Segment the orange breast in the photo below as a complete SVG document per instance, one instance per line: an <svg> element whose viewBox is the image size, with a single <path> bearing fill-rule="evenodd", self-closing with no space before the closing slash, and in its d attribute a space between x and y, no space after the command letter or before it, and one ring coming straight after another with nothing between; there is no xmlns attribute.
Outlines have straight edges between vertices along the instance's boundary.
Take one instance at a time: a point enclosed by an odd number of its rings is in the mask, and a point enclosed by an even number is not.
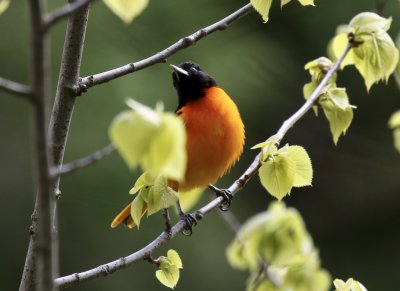
<svg viewBox="0 0 400 291"><path fill-rule="evenodd" d="M180 111L180 116L183 120L186 126L187 132L187 168L184 182L180 183L179 190L186 191L198 187L207 187L208 184L213 183L220 177L230 169L233 164L237 161L243 150L245 135L244 130L244 126L237 107L227 94L219 87L210 87L207 91L205 96L196 100L188 102Z"/></svg>

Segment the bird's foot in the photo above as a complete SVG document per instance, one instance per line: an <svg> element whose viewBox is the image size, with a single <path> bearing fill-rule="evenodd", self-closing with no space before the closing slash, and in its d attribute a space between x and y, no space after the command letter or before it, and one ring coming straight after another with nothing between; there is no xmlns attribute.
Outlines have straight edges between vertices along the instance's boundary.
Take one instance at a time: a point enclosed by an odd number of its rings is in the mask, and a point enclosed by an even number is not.
<svg viewBox="0 0 400 291"><path fill-rule="evenodd" d="M223 197L223 203L222 203L219 205L219 209L222 211L227 211L229 208L231 204L233 197L232 193L230 190L226 189L220 189L212 185L210 185L209 188L213 191L214 191L217 197Z"/></svg>
<svg viewBox="0 0 400 291"><path fill-rule="evenodd" d="M184 221L186 225L182 232L185 236L189 236L192 235L193 231L193 227L197 225L197 221L193 215L191 214L186 214L182 212L180 212L179 215L180 219Z"/></svg>

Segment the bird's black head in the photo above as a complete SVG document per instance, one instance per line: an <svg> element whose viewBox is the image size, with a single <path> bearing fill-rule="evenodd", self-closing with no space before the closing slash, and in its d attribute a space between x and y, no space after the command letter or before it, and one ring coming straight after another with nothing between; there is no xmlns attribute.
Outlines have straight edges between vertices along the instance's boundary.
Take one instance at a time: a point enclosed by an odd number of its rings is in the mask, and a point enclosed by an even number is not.
<svg viewBox="0 0 400 291"><path fill-rule="evenodd" d="M189 101L197 99L203 97L205 94L205 89L216 85L215 81L212 77L202 70L200 66L194 63L190 62L186 62L176 66L172 66L174 70L172 74L173 80L173 84L178 94L179 98L179 102L178 109L182 107Z"/></svg>

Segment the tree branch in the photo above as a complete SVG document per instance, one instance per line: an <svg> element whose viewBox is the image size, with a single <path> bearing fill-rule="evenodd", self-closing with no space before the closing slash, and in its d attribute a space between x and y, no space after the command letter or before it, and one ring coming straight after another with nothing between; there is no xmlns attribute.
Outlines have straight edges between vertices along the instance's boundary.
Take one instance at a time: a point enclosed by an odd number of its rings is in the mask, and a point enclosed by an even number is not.
<svg viewBox="0 0 400 291"><path fill-rule="evenodd" d="M114 153L116 149L114 145L112 144L111 144L89 155L78 160L73 161L63 165L59 174L62 175L71 173L78 170L89 166Z"/></svg>
<svg viewBox="0 0 400 291"><path fill-rule="evenodd" d="M20 97L23 97L29 99L32 97L32 91L30 87L26 85L15 82L14 81L3 78L0 77L0 90L3 90L10 93L15 94Z"/></svg>
<svg viewBox="0 0 400 291"><path fill-rule="evenodd" d="M43 30L46 31L53 26L58 22L63 19L69 16L88 4L94 0L74 0L62 7L61 7L54 11L44 16Z"/></svg>
<svg viewBox="0 0 400 291"><path fill-rule="evenodd" d="M52 179L50 173L50 164L48 154L47 130L46 126L49 96L49 83L48 64L49 60L48 47L48 40L42 32L42 19L45 2L44 0L30 0L29 7L31 26L31 48L32 54L31 58L32 64L31 68L32 84L32 99L35 112L34 117L36 145L35 145L38 186L38 192L35 206L35 210L32 216L31 239L35 243L29 245L28 251L19 290L30 290L35 289L47 291L53 290L53 276L55 268L52 259L51 220L51 202L53 198L51 190Z"/></svg>
<svg viewBox="0 0 400 291"><path fill-rule="evenodd" d="M219 21L213 24L201 29L190 35L181 39L167 48L145 59L132 63L104 72L82 78L75 88L76 95L80 95L89 88L104 83L133 72L138 71L151 66L155 64L165 62L166 58L181 50L194 44L206 36L214 32L225 29L233 22L248 13L252 10L252 4L248 4L233 13Z"/></svg>
<svg viewBox="0 0 400 291"><path fill-rule="evenodd" d="M88 13L88 8L86 5L69 18L59 79L54 107L51 116L49 129L51 157L50 164L59 169L63 158L66 140L72 114L75 97L70 88L78 81L79 70ZM41 280L49 280L52 284L54 278L53 274L58 274L58 252L57 223L55 207L55 198L59 192L59 175L56 180L47 184L50 188L39 187L39 190L32 217L32 224L30 228L31 234L23 273L20 287L20 291L25 290L35 290L35 261L36 254L40 246L39 234L45 235L47 244L52 241L53 243L52 254L54 270L44 272L44 276L41 276ZM33 16L35 22L31 25L34 30L32 34L36 35L34 43L38 41L37 36L43 36L44 32L42 28L42 13L39 18L37 11ZM42 100L41 97L45 95L37 92L37 88L42 81L41 78L46 74L39 70L33 72L34 80L33 90L35 94L35 100ZM48 118L41 118L40 125L41 135L46 136L47 130L45 123ZM35 48L33 58L35 63L39 63L42 58L40 53ZM40 222L41 219L45 219L48 226L45 233L41 231ZM40 196L47 196L52 201L51 205L41 205L43 200ZM38 10L37 0L29 0L33 12ZM38 147L45 152L49 149L47 141ZM41 208L47 208L43 214ZM46 259L46 268L50 264ZM50 178L43 174L44 178L49 179ZM50 290L46 289L36 288L38 290ZM54 231L49 235L48 231ZM48 254L51 251L46 248ZM40 105L36 108L42 108ZM41 115L45 115L43 111Z"/></svg>
<svg viewBox="0 0 400 291"><path fill-rule="evenodd" d="M71 287L97 277L109 275L118 270L129 266L138 261L148 258L150 254L183 231L186 226L184 221L180 220L172 227L170 232L163 231L157 238L141 249L130 255L86 271L58 278L55 281L56 286L63 288ZM304 105L282 124L277 134L282 139L289 129L308 111L309 111L321 95L324 88L332 76L338 69L343 60L353 45L352 39L350 35L349 43L339 59L329 70ZM243 188L248 181L257 173L260 166L259 153L247 169L228 189L234 195ZM211 201L203 207L191 214L199 221L213 211L224 202L224 198L220 196Z"/></svg>
<svg viewBox="0 0 400 291"><path fill-rule="evenodd" d="M280 141L291 127L311 108L316 102L319 98L322 93L324 88L327 84L329 80L338 69L340 65L350 50L353 46L353 38L351 34L349 37L349 42L345 50L341 56L326 74L317 87L313 92L309 98L300 109L293 114L290 118L284 121L284 122L278 131L276 135L278 136Z"/></svg>

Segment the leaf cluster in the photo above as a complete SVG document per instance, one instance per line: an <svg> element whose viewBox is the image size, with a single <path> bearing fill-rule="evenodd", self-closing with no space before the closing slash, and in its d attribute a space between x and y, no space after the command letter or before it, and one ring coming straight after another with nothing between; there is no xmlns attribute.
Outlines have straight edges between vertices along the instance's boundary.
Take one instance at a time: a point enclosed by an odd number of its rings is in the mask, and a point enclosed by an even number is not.
<svg viewBox="0 0 400 291"><path fill-rule="evenodd" d="M353 118L353 110L356 106L350 105L348 96L345 88L338 88L336 84L337 74L334 74L329 80L327 85L323 90L323 94L319 97L317 105L314 106L314 111L318 116L318 106L321 107L329 123L334 143L336 145L341 135L345 134L351 123ZM311 76L311 82L304 85L303 90L304 98L308 99L314 90L315 90L322 79L333 64L331 60L325 57L321 57L309 62L305 65L305 69L308 70Z"/></svg>
<svg viewBox="0 0 400 291"><path fill-rule="evenodd" d="M261 183L270 194L280 200L287 195L288 195L293 187L297 187L310 186L312 182L313 172L311 161L305 149L300 146L291 146L287 145L279 149L278 149L277 145L280 139L276 134L264 142L256 145L252 149L261 148L260 158L261 166L259 170L259 176Z"/></svg>
<svg viewBox="0 0 400 291"><path fill-rule="evenodd" d="M387 32L389 30L392 20L391 18L386 19L372 12L364 12L355 16L348 25L341 26L336 35L332 41L330 50L333 54L333 58L338 58L348 43L348 38L350 35L353 47L351 51L346 57L342 63L342 67L349 65L354 65L363 77L368 91L369 91L372 85L382 80L387 82L389 77L394 71L399 61L399 52L390 36Z"/></svg>
<svg viewBox="0 0 400 291"><path fill-rule="evenodd" d="M298 211L292 208L288 208L281 202L273 202L267 211L254 216L245 223L227 249L227 259L233 267L250 272L247 289L260 291L281 290L298 290L319 291L328 290L330 283L330 276L325 270L321 269L318 253L314 246L311 238Z"/></svg>
<svg viewBox="0 0 400 291"><path fill-rule="evenodd" d="M137 194L131 205L131 215L136 225L139 227L141 219L145 212L147 211L147 217L163 209L166 209L176 204L179 198L179 194L168 186L168 182L164 175L155 176L148 172L145 172L139 177L134 186L129 193L132 194Z"/></svg>

